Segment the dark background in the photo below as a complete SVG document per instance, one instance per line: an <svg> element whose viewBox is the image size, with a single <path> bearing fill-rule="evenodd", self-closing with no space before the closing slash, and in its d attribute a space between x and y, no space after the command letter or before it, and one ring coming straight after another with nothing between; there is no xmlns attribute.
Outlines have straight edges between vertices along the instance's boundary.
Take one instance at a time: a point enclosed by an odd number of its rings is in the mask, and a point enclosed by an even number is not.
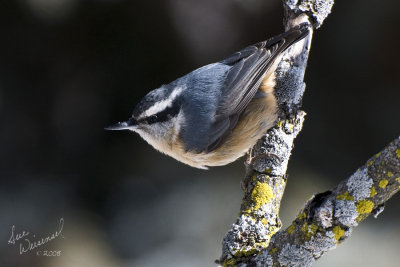
<svg viewBox="0 0 400 267"><path fill-rule="evenodd" d="M242 195L239 185L244 173L243 160L207 171L193 169L157 152L135 134L127 132L106 132L103 127L128 118L134 106L147 92L173 80L200 66L220 60L245 46L265 39L283 31L281 0L171 0L167 1L89 0L2 0L0 7L0 266L182 266L213 266L213 261L220 256L220 241L238 212ZM302 133L296 140L289 168L289 182L282 209L283 224L288 225L304 201L314 193L326 190L348 176L400 133L400 65L399 2L394 0L356 1L337 1L323 28L315 32L305 80L307 84L303 108L308 114ZM317 266L398 266L400 239L399 197L394 197L377 220L369 219L354 231L352 238L320 260ZM39 238L57 231L61 217L64 221L63 236L32 252L20 256L18 244L8 244L13 224L19 233L25 230ZM61 251L61 257L35 256L38 250Z"/></svg>

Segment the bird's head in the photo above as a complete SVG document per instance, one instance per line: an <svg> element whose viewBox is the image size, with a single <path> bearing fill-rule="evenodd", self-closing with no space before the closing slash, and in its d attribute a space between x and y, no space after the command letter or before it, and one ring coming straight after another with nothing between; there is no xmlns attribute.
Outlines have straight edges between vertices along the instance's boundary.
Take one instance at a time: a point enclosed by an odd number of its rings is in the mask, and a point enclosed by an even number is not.
<svg viewBox="0 0 400 267"><path fill-rule="evenodd" d="M181 108L181 94L184 88L178 87L170 88L166 86L163 86L148 93L135 107L131 118L126 121L115 124L104 129L107 130L130 130L138 133L147 141L151 143L149 139L157 139L166 138L168 132L177 127L178 118Z"/></svg>

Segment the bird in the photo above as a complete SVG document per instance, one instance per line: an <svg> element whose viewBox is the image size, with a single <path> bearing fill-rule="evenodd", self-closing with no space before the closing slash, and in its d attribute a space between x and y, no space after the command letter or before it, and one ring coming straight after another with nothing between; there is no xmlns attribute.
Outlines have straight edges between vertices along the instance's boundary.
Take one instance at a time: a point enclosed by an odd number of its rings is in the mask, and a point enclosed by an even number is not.
<svg viewBox="0 0 400 267"><path fill-rule="evenodd" d="M181 162L196 168L205 169L209 167L229 164L245 154L276 122L279 109L275 92L276 83L275 78L275 72L284 52L289 48L309 34L311 26L307 23L302 23L281 34L264 41L247 47L221 61L203 66L168 84L163 85L144 96L134 108L132 115L127 121L117 123L104 129L109 130L129 130L137 133L157 150L172 157Z"/></svg>

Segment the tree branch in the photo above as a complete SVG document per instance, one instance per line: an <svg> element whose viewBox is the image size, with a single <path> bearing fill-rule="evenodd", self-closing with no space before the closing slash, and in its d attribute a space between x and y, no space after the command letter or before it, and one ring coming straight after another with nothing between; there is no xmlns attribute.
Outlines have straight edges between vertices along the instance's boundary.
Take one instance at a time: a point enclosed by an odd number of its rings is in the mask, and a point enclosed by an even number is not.
<svg viewBox="0 0 400 267"><path fill-rule="evenodd" d="M223 253L219 262L225 266L236 266L240 263L246 262L259 253L267 249L270 241L273 236L281 228L281 223L278 217L281 199L286 185L286 179L285 175L294 139L301 130L304 119L305 113L299 110L296 115L284 120L280 120L275 128L271 129L255 146L249 154L247 160L245 193L238 219L232 226L226 235L223 240Z"/></svg>
<svg viewBox="0 0 400 267"><path fill-rule="evenodd" d="M278 215L281 201L286 184L285 174L294 139L300 131L304 120L305 113L298 110L305 88L303 80L311 42L312 33L286 52L277 70L276 79L277 83L276 94L281 112L277 125L272 129L253 147L246 161L246 176L243 188L245 192L239 216L224 238L222 256L218 262L226 266L308 266L327 251L336 247L336 245L350 235L351 229L372 213L379 213L383 208L383 203L399 190L400 176L400 142L398 138L347 180L341 183L331 191L316 195L306 203L304 208L290 227L278 233L281 225ZM284 22L286 30L307 20L316 28L320 27L332 8L333 0L284 0L285 18Z"/></svg>
<svg viewBox="0 0 400 267"><path fill-rule="evenodd" d="M365 165L358 169L355 173L332 190L314 195L305 205L291 225L286 229L274 235L268 247L257 255L247 258L247 266L309 266L326 252L335 248L340 243L350 236L352 229L371 214L376 216L383 211L384 203L400 190L400 136L380 152L367 161Z"/></svg>

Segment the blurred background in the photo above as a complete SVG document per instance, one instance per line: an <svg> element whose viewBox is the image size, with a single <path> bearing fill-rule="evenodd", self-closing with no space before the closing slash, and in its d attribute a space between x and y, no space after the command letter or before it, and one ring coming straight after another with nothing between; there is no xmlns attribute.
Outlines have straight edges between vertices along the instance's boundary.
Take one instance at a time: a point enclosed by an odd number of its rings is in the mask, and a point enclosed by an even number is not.
<svg viewBox="0 0 400 267"><path fill-rule="evenodd" d="M283 31L281 0L173 0L161 1L97 0L2 0L0 4L0 212L0 266L93 266L100 267L127 266L151 267L212 266L221 253L221 240L239 211L242 196L240 181L244 174L243 160L207 171L193 169L157 152L136 135L128 132L106 132L103 127L128 118L134 106L147 92L173 80L200 66L220 60L245 46L265 39ZM322 28L315 33L305 80L307 84L303 107L308 114L302 133L296 140L288 171L289 181L282 207L282 221L287 227L306 199L316 192L323 192L347 177L368 159L400 134L400 60L399 1L391 0L354 1L338 1ZM316 266L398 266L400 239L400 197L394 196L378 219L369 218L355 229L351 238L318 261ZM14 237L28 230L31 241L50 235L58 230L61 218L64 223L60 237L35 250L20 255L19 243L9 244L14 224ZM61 256L37 256L36 251L60 251Z"/></svg>

